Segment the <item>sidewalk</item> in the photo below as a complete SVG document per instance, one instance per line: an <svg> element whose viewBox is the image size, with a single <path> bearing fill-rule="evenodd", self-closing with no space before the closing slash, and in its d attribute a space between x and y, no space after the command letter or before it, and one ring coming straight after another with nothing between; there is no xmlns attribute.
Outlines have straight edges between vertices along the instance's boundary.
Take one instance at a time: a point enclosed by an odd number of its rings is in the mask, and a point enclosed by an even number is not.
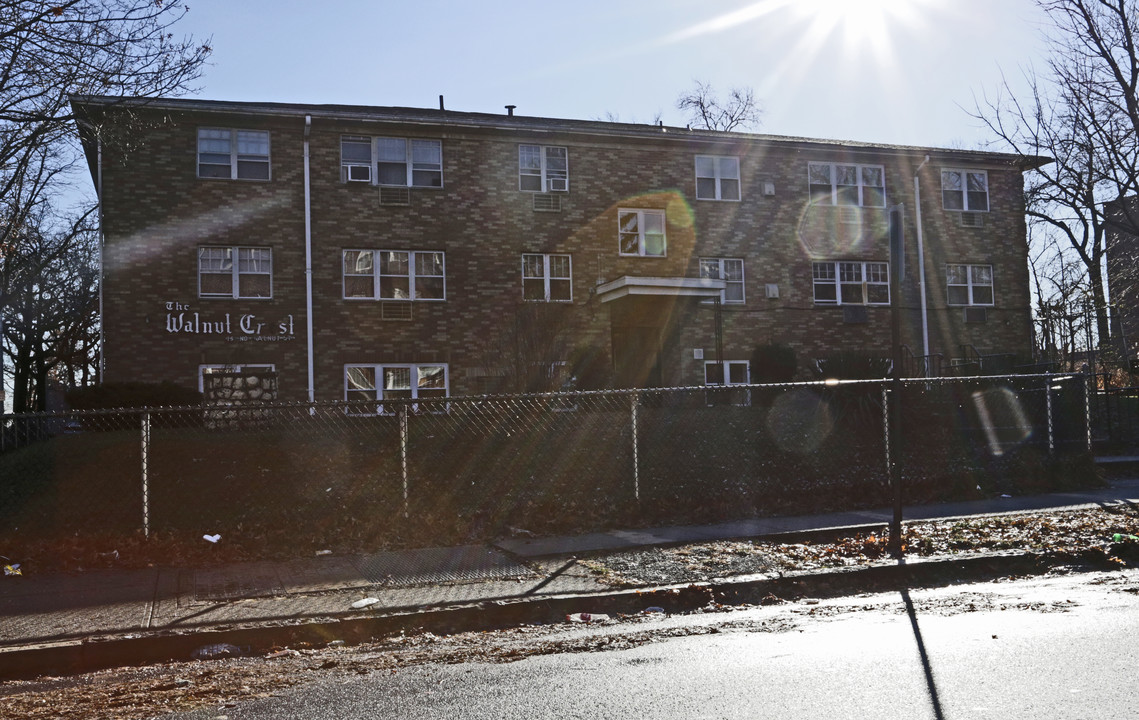
<svg viewBox="0 0 1139 720"><path fill-rule="evenodd" d="M558 607L595 608L617 596L646 605L646 591L618 591L597 581L575 557L596 552L705 541L764 537L838 530L877 529L891 520L891 509L874 510L625 531L621 530L568 537L502 539L488 546L426 549L347 556L324 556L281 562L256 562L204 569L93 570L84 572L0 577L0 678L36 671L71 671L112 664L188 658L195 647L220 642L259 648L298 642L360 639L434 622L491 627L525 618L557 617ZM1139 479L1118 479L1103 489L905 508L906 521L1139 502ZM366 599L367 607L352 607Z"/></svg>

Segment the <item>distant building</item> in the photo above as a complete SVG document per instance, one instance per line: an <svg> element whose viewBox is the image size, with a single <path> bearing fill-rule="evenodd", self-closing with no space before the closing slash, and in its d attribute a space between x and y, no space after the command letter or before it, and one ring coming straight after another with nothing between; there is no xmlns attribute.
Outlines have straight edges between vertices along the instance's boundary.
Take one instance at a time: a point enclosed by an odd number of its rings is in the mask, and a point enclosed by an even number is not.
<svg viewBox="0 0 1139 720"><path fill-rule="evenodd" d="M103 209L104 380L172 381L201 387L205 376L219 370L275 372L281 398L326 400L457 395L604 382L626 387L736 383L750 380L749 358L759 344L779 342L796 350L803 379L813 359L846 350L889 356L891 307L900 307L911 375L928 349L946 371L995 354L1030 362L1032 339L1022 172L1043 162L999 153L881 145L640 125L423 109L178 100L125 101L102 97L75 97L82 141ZM900 297L891 297L887 208L904 203L905 274ZM925 312L917 250L919 234L924 247Z"/></svg>

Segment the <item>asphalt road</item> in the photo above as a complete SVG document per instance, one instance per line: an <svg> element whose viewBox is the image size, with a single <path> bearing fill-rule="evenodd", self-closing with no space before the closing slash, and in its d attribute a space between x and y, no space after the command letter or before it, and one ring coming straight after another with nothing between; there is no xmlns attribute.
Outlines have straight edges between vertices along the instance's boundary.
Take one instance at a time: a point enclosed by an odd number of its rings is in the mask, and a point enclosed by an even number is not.
<svg viewBox="0 0 1139 720"><path fill-rule="evenodd" d="M425 664L390 673L336 678L284 691L280 696L177 718L281 719L474 718L828 718L1118 718L1135 716L1139 693L1134 681L1139 658L1139 574L1097 573L870 595L817 602L809 600L748 609L592 626L568 626L556 636L575 651L533 655L510 663Z"/></svg>

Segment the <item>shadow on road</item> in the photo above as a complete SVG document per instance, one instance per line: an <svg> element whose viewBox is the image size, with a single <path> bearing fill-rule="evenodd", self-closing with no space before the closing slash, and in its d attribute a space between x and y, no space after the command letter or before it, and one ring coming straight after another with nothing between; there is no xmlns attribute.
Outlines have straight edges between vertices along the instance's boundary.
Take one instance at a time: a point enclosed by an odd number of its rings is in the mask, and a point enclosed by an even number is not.
<svg viewBox="0 0 1139 720"><path fill-rule="evenodd" d="M914 635L928 689L934 715L937 720L945 720L930 660L926 649L916 613L908 588L903 587L900 592L902 598L905 604L906 610ZM899 565L905 565L905 558L899 558Z"/></svg>

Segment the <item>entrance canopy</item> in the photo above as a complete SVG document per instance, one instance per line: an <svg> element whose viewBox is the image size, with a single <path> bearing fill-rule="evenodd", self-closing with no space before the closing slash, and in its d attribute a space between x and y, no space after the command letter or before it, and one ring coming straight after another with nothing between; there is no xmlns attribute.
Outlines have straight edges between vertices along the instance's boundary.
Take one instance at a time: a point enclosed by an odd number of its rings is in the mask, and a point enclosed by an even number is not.
<svg viewBox="0 0 1139 720"><path fill-rule="evenodd" d="M662 296L681 296L707 298L719 298L726 287L726 281L719 279L679 277L658 277L625 276L599 285L596 289L598 297L603 304L626 296L637 295Z"/></svg>

